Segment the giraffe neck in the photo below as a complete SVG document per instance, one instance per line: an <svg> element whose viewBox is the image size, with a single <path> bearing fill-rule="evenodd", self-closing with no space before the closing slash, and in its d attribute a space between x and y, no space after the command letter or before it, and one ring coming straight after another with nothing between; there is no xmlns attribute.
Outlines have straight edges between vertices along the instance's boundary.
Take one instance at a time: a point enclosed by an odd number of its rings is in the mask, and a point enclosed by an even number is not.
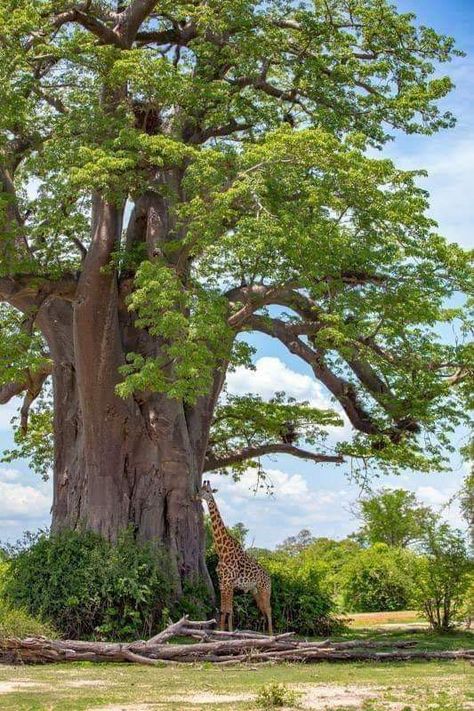
<svg viewBox="0 0 474 711"><path fill-rule="evenodd" d="M220 558L223 555L227 548L226 544L231 537L227 530L223 521L216 503L214 499L208 500L208 505L212 528L215 549Z"/></svg>

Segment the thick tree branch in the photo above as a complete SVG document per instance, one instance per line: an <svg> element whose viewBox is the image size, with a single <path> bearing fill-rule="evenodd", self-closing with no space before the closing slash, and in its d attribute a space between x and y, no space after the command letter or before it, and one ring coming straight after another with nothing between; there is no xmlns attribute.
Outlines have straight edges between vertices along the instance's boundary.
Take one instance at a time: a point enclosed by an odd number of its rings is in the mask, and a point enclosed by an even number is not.
<svg viewBox="0 0 474 711"><path fill-rule="evenodd" d="M157 45L176 45L180 47L188 46L189 42L197 37L197 26L190 22L184 25L179 25L176 23L173 27L159 30L139 31L136 35L136 42L140 45L153 43Z"/></svg>
<svg viewBox="0 0 474 711"><path fill-rule="evenodd" d="M297 343L293 340L300 335L313 336L324 326L324 320L317 320L323 316L317 303L289 285L278 287L267 287L259 285L231 290L227 295L230 300L244 301L244 305L229 318L229 324L234 327L242 327L260 306L269 304L286 305L307 320L301 324L287 323L277 319L270 322L279 332L278 339L285 338L287 344L291 343L300 350L300 357L307 358L317 376L340 401L354 425L359 429L356 420L361 424L359 415L365 411L358 405L359 416L355 420L354 405L355 392L351 383L335 376L325 367L321 352L306 347L299 338ZM355 353L352 357L345 357L345 361L360 381L372 396L395 421L403 425L403 429L415 432L420 430L414 420L401 417L399 403L388 385L382 380L373 367ZM358 280L374 276L369 274L347 273L348 284L353 279ZM350 394L352 416L344 404ZM366 420L366 413L362 419Z"/></svg>
<svg viewBox="0 0 474 711"><path fill-rule="evenodd" d="M23 379L9 383L7 383L0 387L0 405L8 403L13 398L26 391L22 406L20 412L20 425L22 433L27 434L29 411L32 404L40 393L44 383L48 377L52 372L52 362L46 362L40 369L33 371L29 369L25 371Z"/></svg>
<svg viewBox="0 0 474 711"><path fill-rule="evenodd" d="M272 304L280 304L284 301L289 301L292 294L298 294L292 290L297 287L297 284L291 283L274 286L269 286L257 284L253 285L234 288L228 291L225 295L231 307L238 304L242 304L238 310L229 317L228 323L232 328L237 329L241 327L252 314L262 306Z"/></svg>
<svg viewBox="0 0 474 711"><path fill-rule="evenodd" d="M295 457L320 463L324 462L343 463L344 459L341 455L329 455L311 452L290 444L278 443L270 443L257 446L244 448L221 457L212 455L212 452L208 452L206 458L204 468L204 472L222 468L241 462L256 458L264 455L280 453L281 454L289 454Z"/></svg>
<svg viewBox="0 0 474 711"><path fill-rule="evenodd" d="M125 401L117 402L114 390L120 379L118 369L125 362L124 348L119 323L119 302L116 270L111 262L112 253L119 244L122 229L123 207L106 201L98 193L93 198L91 240L82 268L75 299L73 324L76 374L80 393L81 409L94 408L96 413L104 413L121 408L126 409L127 405ZM95 442L103 435L95 428L88 431L89 441Z"/></svg>
<svg viewBox="0 0 474 711"><path fill-rule="evenodd" d="M96 17L82 10L76 8L72 8L55 16L52 20L53 27L57 29L68 23L75 23L79 24L100 39L103 44L110 44L124 48L125 44L124 41L117 32L109 27L103 22Z"/></svg>
<svg viewBox="0 0 474 711"><path fill-rule="evenodd" d="M209 435L215 409L221 392L224 385L228 366L228 362L224 362L215 370L212 387L208 395L202 396L198 399L195 405L186 407L186 418L190 439L194 448L196 453L196 457L200 467L204 465L209 439Z"/></svg>
<svg viewBox="0 0 474 711"><path fill-rule="evenodd" d="M121 35L125 36L128 44L133 42L141 25L152 12L154 8L157 4L157 0L133 0L130 4L121 14L119 21L118 28Z"/></svg>
<svg viewBox="0 0 474 711"><path fill-rule="evenodd" d="M20 428L23 435L27 435L28 427L29 414L31 406L35 400L40 394L44 383L52 371L52 364L48 364L42 370L32 373L28 370L28 379L26 391L20 411Z"/></svg>
<svg viewBox="0 0 474 711"><path fill-rule="evenodd" d="M235 120L231 120L226 124L199 130L194 132L187 142L194 145L201 144L212 138L228 136L238 132L247 130L252 128L252 124L248 123L242 123Z"/></svg>
<svg viewBox="0 0 474 711"><path fill-rule="evenodd" d="M11 399L21 394L25 390L27 386L25 381L17 381L13 382L7 383L0 387L0 405L8 403Z"/></svg>
<svg viewBox="0 0 474 711"><path fill-rule="evenodd" d="M352 384L341 377L334 374L324 363L323 354L314 350L294 334L290 327L283 321L279 319L272 319L253 315L248 322L250 329L262 332L279 340L284 343L290 352L301 358L311 366L317 379L321 381L336 398L344 409L352 425L358 430L367 434L380 434L379 430L368 413L359 402L357 394Z"/></svg>
<svg viewBox="0 0 474 711"><path fill-rule="evenodd" d="M45 276L32 274L18 274L14 276L0 277L0 301L6 302L23 311L39 307L44 300L50 296L57 296L69 301L73 299L75 295L78 281L78 276L74 274L65 274L59 279L50 279Z"/></svg>
<svg viewBox="0 0 474 711"><path fill-rule="evenodd" d="M122 227L122 217L123 209L105 201L100 195L94 194L93 199L91 241L84 264L84 269L81 275L80 284L86 283L86 288L90 287L90 281L94 274L94 278L100 278L102 269L108 265L112 253L119 241Z"/></svg>
<svg viewBox="0 0 474 711"><path fill-rule="evenodd" d="M290 282L280 285L264 285L260 284L248 285L231 289L225 295L231 305L241 303L242 307L229 318L229 325L234 328L238 328L245 324L246 319L262 306L273 305L287 306L303 317L309 322L314 322L314 331L316 327L316 319L323 316L321 307L308 296L299 291L301 284L297 282ZM384 283L386 279L380 275L355 270L344 272L334 277L330 276L321 279L316 283L337 281L341 281L349 286L355 286L370 283ZM310 328L308 322L306 327Z"/></svg>
<svg viewBox="0 0 474 711"><path fill-rule="evenodd" d="M363 363L359 358L352 361L347 361L357 376L386 412L394 418L395 426L387 430L383 430L374 421L370 414L362 405L358 394L353 384L329 369L324 360L324 351L316 350L305 343L296 333L292 324L288 324L280 319L272 319L253 315L246 323L251 329L260 331L276 338L286 345L289 351L301 358L310 365L315 375L336 398L343 408L353 426L358 430L367 434L389 436L393 442L397 443L405 432L415 433L419 431L419 427L413 419L405 417L398 410L395 397L386 387L382 388L380 379L368 363Z"/></svg>
<svg viewBox="0 0 474 711"><path fill-rule="evenodd" d="M400 409L400 405L396 397L389 387L379 376L373 367L366 361L354 355L353 357L345 359L347 363L359 380L365 387L375 400L383 407L385 411L391 415L396 423L402 425L404 430L414 432L419 432L419 427L414 419L401 416Z"/></svg>

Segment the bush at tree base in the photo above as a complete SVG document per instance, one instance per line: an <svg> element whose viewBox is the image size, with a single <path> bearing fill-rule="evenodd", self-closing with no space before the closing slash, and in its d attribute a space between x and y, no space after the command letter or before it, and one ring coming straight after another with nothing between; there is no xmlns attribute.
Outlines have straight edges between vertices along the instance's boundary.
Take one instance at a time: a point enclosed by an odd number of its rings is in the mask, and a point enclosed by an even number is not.
<svg viewBox="0 0 474 711"><path fill-rule="evenodd" d="M201 619L212 617L218 612L203 581L184 585L182 596L177 601L167 557L158 546L136 544L132 530L124 532L116 544L111 544L96 534L89 532L66 532L50 535L44 532L9 551L9 563L0 563L0 614L9 617L8 629L18 628L28 634L38 630L42 621L53 626L63 635L73 638L99 637L105 639L127 640L151 636L171 619L175 620L184 614ZM380 544L368 549L348 548L344 541L333 543L342 546L343 560L334 579L329 586L323 551L311 556L308 552L295 555L263 550L253 552L272 576L272 602L274 627L277 632L291 630L303 635L330 635L338 632L343 625L336 615L341 608L350 611L372 611L401 609L418 601L428 582L453 581L452 563L449 547L444 545L442 567L436 556L430 558ZM234 626L241 629L264 630L264 620L250 594L235 593L234 602ZM217 557L210 541L207 548L206 562L218 596ZM464 583L453 607L453 619L468 617L465 611L468 596ZM337 605L335 591L338 585L344 601L343 607ZM463 554L466 569L461 577L468 575L468 566ZM427 577L428 563L432 574ZM430 587L430 600L435 595Z"/></svg>
<svg viewBox="0 0 474 711"><path fill-rule="evenodd" d="M51 536L44 532L33 538L29 538L10 552L10 559L4 575L3 594L7 604L23 609L38 618L52 623L65 636L71 638L100 637L106 639L128 640L150 636L171 618L187 614L192 618L208 618L216 613L205 583L185 584L181 598L176 600L167 558L161 549L150 544L139 545L134 539L132 530L123 533L116 544L110 544L95 533L65 531ZM329 634L341 626L333 616L334 606L329 595L321 590L319 573L310 566L302 567L275 556L274 560L266 559L264 564L272 575L272 598L274 625L277 631L291 630L304 635ZM240 628L263 629L263 619L251 595L236 593L234 608L234 625ZM217 592L216 564L217 558L211 549L207 557L207 563Z"/></svg>
<svg viewBox="0 0 474 711"><path fill-rule="evenodd" d="M166 556L157 546L136 544L131 530L126 530L114 545L92 532L77 532L67 531L53 535L41 533L31 545L31 540L13 551L4 583L4 595L7 601L42 619L51 621L60 632L71 638L84 638L95 636L112 639L135 639L151 635L161 627L164 614L173 613L174 593L170 570ZM183 607L186 603L186 594L179 604Z"/></svg>
<svg viewBox="0 0 474 711"><path fill-rule="evenodd" d="M0 638L17 637L22 638L30 636L40 636L52 637L57 636L57 632L52 625L45 623L29 614L26 610L11 605L3 597L3 592L4 582L9 569L9 565L6 561L6 558L0 550Z"/></svg>

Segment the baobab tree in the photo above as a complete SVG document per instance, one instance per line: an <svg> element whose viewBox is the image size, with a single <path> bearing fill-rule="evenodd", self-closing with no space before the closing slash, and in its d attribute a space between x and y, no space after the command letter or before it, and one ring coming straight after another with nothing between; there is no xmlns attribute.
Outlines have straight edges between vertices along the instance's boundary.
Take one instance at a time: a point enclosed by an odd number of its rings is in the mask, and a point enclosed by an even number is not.
<svg viewBox="0 0 474 711"><path fill-rule="evenodd" d="M202 511L196 496L203 472L247 465L264 454L285 453L322 463L357 457L388 466L428 468L439 465L445 425L459 417L457 403L469 373L469 348L460 341L448 346L433 335L437 321L463 320L460 309L446 310L446 299L469 288L468 258L458 246L444 242L427 213L427 196L417 185L415 173L398 170L390 161L369 157L369 147L381 147L393 131L429 134L454 123L436 104L452 87L449 78L435 77L433 68L456 54L452 40L421 26L382 0L330 0L304 3L216 0L181 2L85 0L5 0L0 10L1 241L0 296L2 303L1 402L25 392L17 438L21 448L33 447L38 460L47 455L49 415L33 401L52 382L54 457L53 530L85 526L113 540L124 526L134 525L138 539L158 539L167 547L179 578L204 575ZM228 369L250 362L252 353L245 336L252 331L276 339L308 365L352 425L355 436L332 452L318 446L327 425L339 422L340 415L277 395L270 403L253 396L222 398Z"/></svg>

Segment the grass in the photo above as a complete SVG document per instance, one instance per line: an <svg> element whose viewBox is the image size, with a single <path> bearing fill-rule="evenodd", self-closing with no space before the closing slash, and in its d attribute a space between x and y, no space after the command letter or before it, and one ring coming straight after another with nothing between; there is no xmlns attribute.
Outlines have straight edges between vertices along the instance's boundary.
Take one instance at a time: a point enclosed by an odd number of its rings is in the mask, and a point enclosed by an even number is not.
<svg viewBox="0 0 474 711"><path fill-rule="evenodd" d="M24 610L10 606L0 599L0 641L2 637L20 637L37 636L56 637L57 633L54 629L52 625L43 622L31 616Z"/></svg>
<svg viewBox="0 0 474 711"><path fill-rule="evenodd" d="M422 628L415 631L405 632L402 630L382 630L367 628L360 628L353 630L346 634L333 639L347 640L348 639L375 639L387 641L394 643L400 641L409 640L416 643L413 649L420 649L429 651L453 650L474 647L474 632L460 630L442 634L436 634L427 629Z"/></svg>
<svg viewBox="0 0 474 711"><path fill-rule="evenodd" d="M426 624L426 620L420 616L420 613L415 610L404 610L400 611L396 611L361 613L353 613L349 615L349 626L354 629L357 628L376 627L382 625L391 625Z"/></svg>
<svg viewBox="0 0 474 711"><path fill-rule="evenodd" d="M221 668L208 664L173 666L154 668L135 665L78 663L38 666L0 666L0 708L4 711L153 711L203 711L210 708L214 711L257 711L263 690L277 683L303 694L295 703L305 709L341 711L463 711L474 708L474 667L465 662L451 662L410 662L391 664L357 663L325 663L310 665L283 664L272 666L243 665ZM436 636L423 629L414 634L396 630L375 631L366 627L349 631L345 638L360 639L371 636L392 640L414 639L422 649L453 649L474 646L474 634L468 631Z"/></svg>

